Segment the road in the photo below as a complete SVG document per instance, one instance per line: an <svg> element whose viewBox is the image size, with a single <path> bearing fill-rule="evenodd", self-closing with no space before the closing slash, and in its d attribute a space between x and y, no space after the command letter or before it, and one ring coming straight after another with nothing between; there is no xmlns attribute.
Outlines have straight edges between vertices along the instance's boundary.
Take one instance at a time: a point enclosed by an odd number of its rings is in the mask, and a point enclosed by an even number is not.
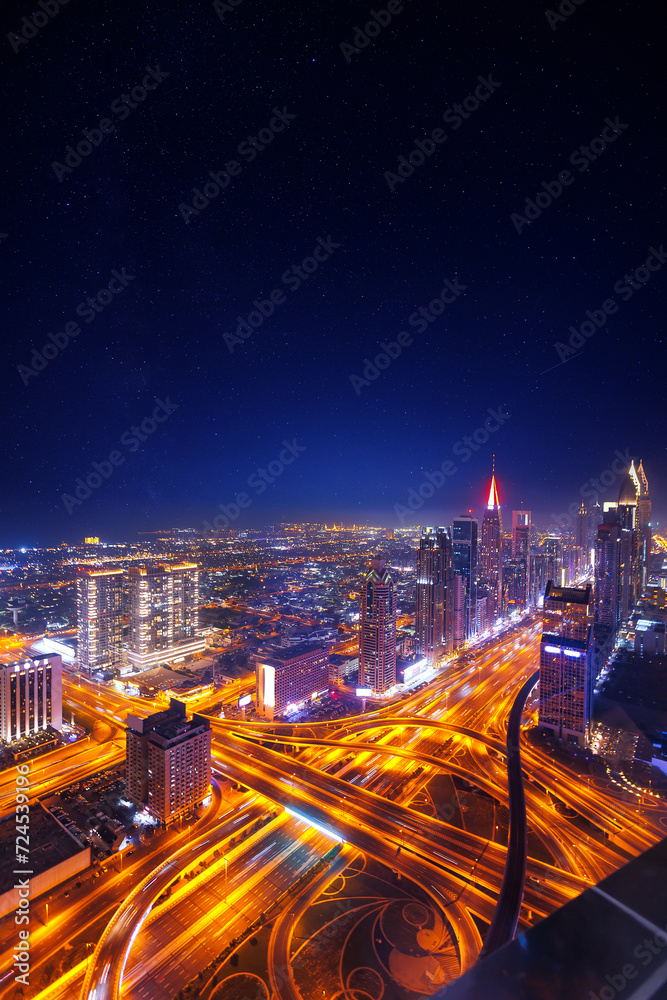
<svg viewBox="0 0 667 1000"><path fill-rule="evenodd" d="M493 920L482 949L481 958L514 939L518 923L524 891L527 862L527 823L523 776L520 752L520 733L522 716L527 698L540 677L537 670L523 685L516 698L511 710L507 732L507 746L509 809L509 835L508 854L501 889Z"/></svg>

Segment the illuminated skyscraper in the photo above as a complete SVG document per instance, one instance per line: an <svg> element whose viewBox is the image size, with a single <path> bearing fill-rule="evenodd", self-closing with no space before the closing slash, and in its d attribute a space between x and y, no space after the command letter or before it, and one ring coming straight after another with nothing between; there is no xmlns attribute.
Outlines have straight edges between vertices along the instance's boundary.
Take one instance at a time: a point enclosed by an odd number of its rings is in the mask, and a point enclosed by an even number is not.
<svg viewBox="0 0 667 1000"><path fill-rule="evenodd" d="M473 637L477 632L476 617L478 562L478 520L469 515L462 515L452 521L452 561L454 573L462 578L464 584L463 607L463 638L461 638L460 620L456 628L455 645ZM460 593L456 591L455 606L460 609Z"/></svg>
<svg viewBox="0 0 667 1000"><path fill-rule="evenodd" d="M441 655L451 653L453 649L453 579L451 538L445 527L432 528L426 527L422 532L417 559L416 605L415 626L417 655L426 657L430 664Z"/></svg>
<svg viewBox="0 0 667 1000"><path fill-rule="evenodd" d="M499 497L495 477L494 467L487 503L487 507L482 520L479 566L479 581L486 591L487 601L487 618L490 624L503 614L502 601L502 524Z"/></svg>
<svg viewBox="0 0 667 1000"><path fill-rule="evenodd" d="M621 620L627 620L640 596L641 567L640 563L638 521L638 502L641 486L632 462L620 489L617 508L618 522L621 529Z"/></svg>
<svg viewBox="0 0 667 1000"><path fill-rule="evenodd" d="M128 571L130 586L130 630L128 650L128 661L144 669L200 651L205 647L205 639L198 636L198 566L192 563L131 566Z"/></svg>
<svg viewBox="0 0 667 1000"><path fill-rule="evenodd" d="M502 581L503 585L503 605L506 615L516 612L520 612L525 609L528 597L526 562L525 558L516 558L508 561L504 564Z"/></svg>
<svg viewBox="0 0 667 1000"><path fill-rule="evenodd" d="M562 582L562 540L557 536L547 536L543 541L541 548L545 555L548 575L546 583L550 579L558 583Z"/></svg>
<svg viewBox="0 0 667 1000"><path fill-rule="evenodd" d="M197 564L191 563L182 563L170 566L173 583L173 613L174 641L178 642L196 637L198 632L199 622L199 577Z"/></svg>
<svg viewBox="0 0 667 1000"><path fill-rule="evenodd" d="M648 584L651 546L651 516L652 504L649 494L649 487L642 460L640 462L637 472L639 483L639 493L637 507L638 552L639 556L640 578L639 584L641 594Z"/></svg>
<svg viewBox="0 0 667 1000"><path fill-rule="evenodd" d="M512 571L514 579L509 587L503 582L503 599L506 612L508 611L507 602L512 602L515 611L517 603L523 608L529 604L530 598L531 542L531 512L522 510L512 512L512 561L523 565L523 571L520 564ZM524 581L523 592L516 587L522 576Z"/></svg>
<svg viewBox="0 0 667 1000"><path fill-rule="evenodd" d="M592 714L594 674L592 666L593 640L591 609L591 587L579 588L565 588L548 581L544 597L543 628L540 649L539 713L539 725L559 738L585 745L588 739Z"/></svg>
<svg viewBox="0 0 667 1000"><path fill-rule="evenodd" d="M122 627L123 583L123 569L94 570L83 569L78 572L76 581L77 623L77 663L80 668L91 671L107 668L121 662L123 637Z"/></svg>
<svg viewBox="0 0 667 1000"><path fill-rule="evenodd" d="M596 545L595 580L595 622L613 631L617 629L621 619L621 569L622 557L621 546L622 536L615 512L607 512L604 522L599 526Z"/></svg>
<svg viewBox="0 0 667 1000"><path fill-rule="evenodd" d="M517 511L512 511L512 559L522 558L527 560L530 549L531 521L531 512L522 509Z"/></svg>
<svg viewBox="0 0 667 1000"><path fill-rule="evenodd" d="M467 598L464 576L454 571L453 576L453 644L454 650L465 642L466 636Z"/></svg>
<svg viewBox="0 0 667 1000"><path fill-rule="evenodd" d="M359 644L359 682L377 693L384 693L396 684L396 621L397 605L395 587L384 560L376 559L371 562L371 568L362 581L360 593Z"/></svg>

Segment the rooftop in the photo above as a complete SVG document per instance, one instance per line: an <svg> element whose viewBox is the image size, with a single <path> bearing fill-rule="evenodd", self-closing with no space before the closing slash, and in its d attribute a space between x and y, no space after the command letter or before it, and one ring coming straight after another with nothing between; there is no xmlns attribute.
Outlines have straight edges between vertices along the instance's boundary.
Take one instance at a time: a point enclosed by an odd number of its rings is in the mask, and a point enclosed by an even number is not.
<svg viewBox="0 0 667 1000"><path fill-rule="evenodd" d="M56 865L78 854L85 849L68 831L63 828L47 810L40 806L32 806L30 812L30 869L34 878ZM15 865L16 818L13 814L0 822L0 894L8 891L14 884L16 877L14 873Z"/></svg>
<svg viewBox="0 0 667 1000"><path fill-rule="evenodd" d="M666 996L667 968L663 951L666 942L667 908L667 841L663 840L594 887L588 890L487 958L457 980L433 995L435 1000L518 1000L553 1000L557 998L576 1000L610 999L618 994L624 997L661 1000Z"/></svg>

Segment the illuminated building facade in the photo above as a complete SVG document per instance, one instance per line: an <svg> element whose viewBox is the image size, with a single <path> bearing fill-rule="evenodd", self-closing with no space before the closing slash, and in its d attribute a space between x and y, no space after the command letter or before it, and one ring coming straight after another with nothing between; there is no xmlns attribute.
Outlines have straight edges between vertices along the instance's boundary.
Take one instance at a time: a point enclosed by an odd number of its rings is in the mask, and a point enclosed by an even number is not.
<svg viewBox="0 0 667 1000"><path fill-rule="evenodd" d="M512 549L511 553L513 559L522 559L527 560L530 550L531 522L531 512L522 509L517 511L512 511Z"/></svg>
<svg viewBox="0 0 667 1000"><path fill-rule="evenodd" d="M595 578L595 622L614 632L621 622L621 587L622 573L621 528L617 522L615 513L609 512L605 515L606 520L599 526L596 545Z"/></svg>
<svg viewBox="0 0 667 1000"><path fill-rule="evenodd" d="M523 558L516 558L506 562L503 567L503 605L506 615L523 611L527 604L528 595L527 576L527 561Z"/></svg>
<svg viewBox="0 0 667 1000"><path fill-rule="evenodd" d="M599 504L586 505L582 500L576 516L575 533L575 540L578 558L578 573L582 575L586 574L595 566L595 548L597 536L597 529L603 518L602 509Z"/></svg>
<svg viewBox="0 0 667 1000"><path fill-rule="evenodd" d="M455 649L461 646L466 640L467 616L466 592L465 581L462 575L455 572L453 575L453 599L452 603L453 623L453 645Z"/></svg>
<svg viewBox="0 0 667 1000"><path fill-rule="evenodd" d="M194 563L131 566L128 571L130 590L130 630L128 648L128 660L137 667L145 669L199 652L205 648L205 638L198 635L198 615L199 597L198 566Z"/></svg>
<svg viewBox="0 0 667 1000"><path fill-rule="evenodd" d="M512 512L512 524L511 557L514 562L523 563L523 569L518 569L515 574L524 579L524 589L522 593L516 593L516 581L506 586L503 581L503 605L508 613L516 609L517 604L522 608L527 607L530 602L531 536L531 511L520 510ZM511 609L506 606L508 599L512 605Z"/></svg>
<svg viewBox="0 0 667 1000"><path fill-rule="evenodd" d="M593 640L591 587L565 588L548 581L544 597L543 626L540 648L539 725L559 738L584 745L588 742L593 703Z"/></svg>
<svg viewBox="0 0 667 1000"><path fill-rule="evenodd" d="M329 654L326 647L305 643L296 647L273 647L269 655L258 654L255 658L256 666L256 703L258 713L268 719L283 715L292 707L297 707L323 693L328 689L329 677Z"/></svg>
<svg viewBox="0 0 667 1000"><path fill-rule="evenodd" d="M362 581L360 593L359 642L359 682L377 694L385 693L396 684L396 651L397 629L396 622L397 602L394 582L384 561L377 559L372 561L371 568Z"/></svg>
<svg viewBox="0 0 667 1000"><path fill-rule="evenodd" d="M450 654L453 649L453 576L451 539L446 527L433 528L427 527L422 531L417 558L416 606L415 625L417 655L432 663L443 654Z"/></svg>
<svg viewBox="0 0 667 1000"><path fill-rule="evenodd" d="M78 571L76 583L77 625L77 663L80 668L91 672L96 670L108 668L122 661L123 635L122 619L123 603L123 569L87 570Z"/></svg>
<svg viewBox="0 0 667 1000"><path fill-rule="evenodd" d="M329 679L332 684L347 683L358 684L359 662L359 655L329 653Z"/></svg>
<svg viewBox="0 0 667 1000"><path fill-rule="evenodd" d="M530 603L534 605L541 604L546 587L550 579L562 585L562 544L560 538L553 536L547 536L542 542L537 550L532 553L530 559Z"/></svg>
<svg viewBox="0 0 667 1000"><path fill-rule="evenodd" d="M9 742L17 741L50 727L60 730L62 725L62 663L60 655L54 654L0 665L0 739Z"/></svg>
<svg viewBox="0 0 667 1000"><path fill-rule="evenodd" d="M478 634L483 632L492 627L493 621L489 614L489 602L487 593L478 588L477 593L477 597L475 607L475 629Z"/></svg>
<svg viewBox="0 0 667 1000"><path fill-rule="evenodd" d="M639 553L639 539L637 527L637 506L640 488L639 479L632 463L621 486L616 512L621 532L621 588L620 592L621 620L626 621L638 600L641 593L640 587L641 571Z"/></svg>
<svg viewBox="0 0 667 1000"><path fill-rule="evenodd" d="M482 520L480 553L479 558L479 582L487 598L487 624L491 624L503 614L502 599L502 524L498 491L494 473L491 481L486 510Z"/></svg>
<svg viewBox="0 0 667 1000"><path fill-rule="evenodd" d="M184 703L171 699L169 710L141 719L131 714L127 716L126 744L127 748L127 793L138 808L144 808L160 822L167 825L184 815L203 802L209 790L211 778L211 733L208 719L196 714L188 722Z"/></svg>
<svg viewBox="0 0 667 1000"><path fill-rule="evenodd" d="M637 499L637 516L638 550L640 573L639 585L640 595L646 587L648 583L651 546L651 516L652 504L649 494L649 487L642 460L637 471L637 477L639 484L639 491Z"/></svg>
<svg viewBox="0 0 667 1000"><path fill-rule="evenodd" d="M456 624L455 631L456 635L455 644L459 645L466 640L472 638L477 633L476 614L478 566L478 521L470 515L462 515L452 521L452 560L454 573L461 577L464 585L463 606L463 630L459 620ZM460 607L460 594L455 590L455 605ZM461 631L464 632L461 640Z"/></svg>

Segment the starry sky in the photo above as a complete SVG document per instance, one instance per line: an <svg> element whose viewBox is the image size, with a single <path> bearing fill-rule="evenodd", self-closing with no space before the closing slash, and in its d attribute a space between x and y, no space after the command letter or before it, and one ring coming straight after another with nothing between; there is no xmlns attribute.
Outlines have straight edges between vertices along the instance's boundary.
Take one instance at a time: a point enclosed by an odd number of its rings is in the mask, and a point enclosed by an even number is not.
<svg viewBox="0 0 667 1000"><path fill-rule="evenodd" d="M642 457L659 517L667 487L664 435L663 330L667 259L631 287L625 281L667 237L664 221L663 57L656 4L584 2L548 17L541 5L395 3L390 22L356 35L371 19L371 6L349 2L278 5L267 0L117 4L72 0L36 29L22 20L43 8L12 0L2 9L2 203L0 207L3 457L0 545L41 545L96 534L113 541L165 526L201 526L220 515L238 527L304 519L392 525L438 523L484 503L494 453L506 517L522 502L545 526L581 496L581 486L610 469L617 454ZM528 222L525 203L566 171L570 181ZM367 367L387 345L404 333L400 354ZM588 312L605 320L587 337L576 335ZM195 203L193 188L213 190L212 171L226 187ZM455 288L420 321L419 310L440 297L447 280ZM406 504L421 489L428 496L412 511ZM616 499L618 475L600 498ZM76 152L88 129L94 141ZM478 432L474 450L462 442Z"/></svg>

